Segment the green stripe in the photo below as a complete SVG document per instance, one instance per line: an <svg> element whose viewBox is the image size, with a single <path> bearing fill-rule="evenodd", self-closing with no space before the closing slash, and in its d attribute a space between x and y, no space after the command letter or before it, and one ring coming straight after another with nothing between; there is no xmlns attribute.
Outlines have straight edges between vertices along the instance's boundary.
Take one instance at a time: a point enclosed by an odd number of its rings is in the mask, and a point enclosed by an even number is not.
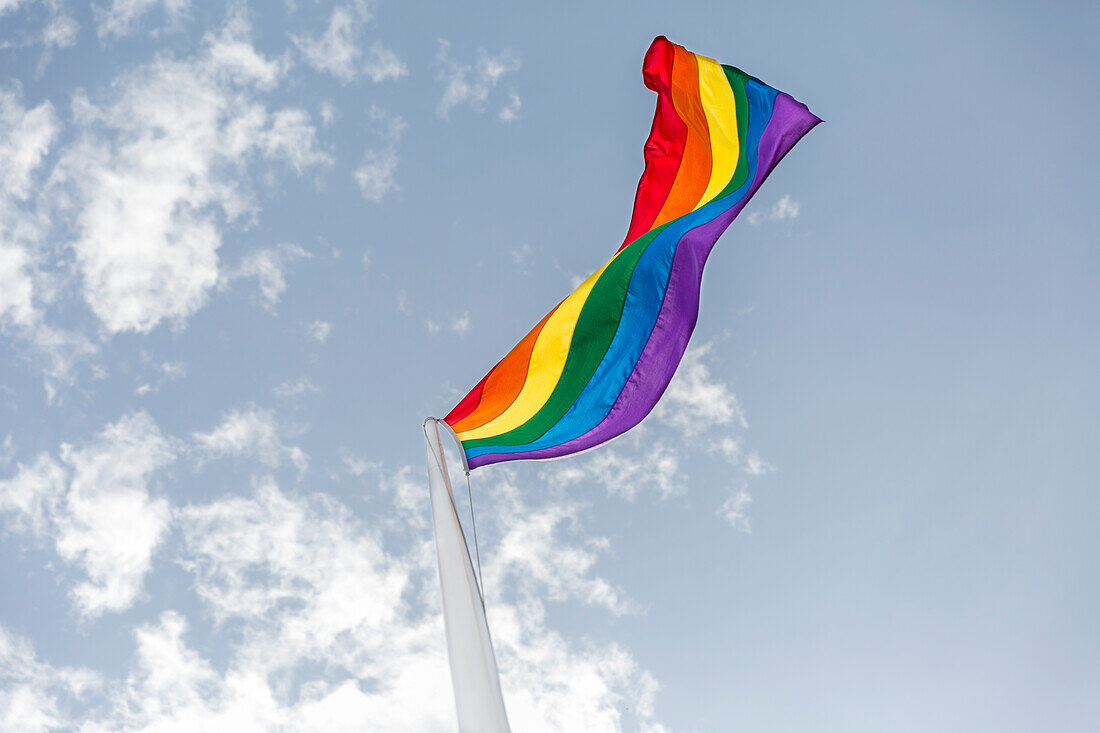
<svg viewBox="0 0 1100 733"><path fill-rule="evenodd" d="M638 238L618 254L594 285L579 314L562 374L546 403L525 423L501 435L463 441L465 449L488 445L522 445L538 439L563 416L574 403L595 372L611 344L621 318L631 277L640 258L657 235L667 227L667 223Z"/></svg>

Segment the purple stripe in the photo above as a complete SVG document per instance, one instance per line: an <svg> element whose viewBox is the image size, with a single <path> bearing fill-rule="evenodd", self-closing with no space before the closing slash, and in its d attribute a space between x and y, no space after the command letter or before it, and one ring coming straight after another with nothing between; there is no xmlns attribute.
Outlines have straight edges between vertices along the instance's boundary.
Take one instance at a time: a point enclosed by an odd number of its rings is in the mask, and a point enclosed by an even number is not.
<svg viewBox="0 0 1100 733"><path fill-rule="evenodd" d="M519 453L491 453L469 458L470 469L504 460L559 457L588 449L614 438L638 424L655 406L670 382L682 358L697 320L702 272L708 255L721 234L740 212L777 164L803 135L821 121L804 106L785 93L778 93L771 117L759 140L758 166L752 187L740 202L713 220L686 233L679 243L662 307L652 333L632 373L607 417L598 425L580 437L554 447Z"/></svg>

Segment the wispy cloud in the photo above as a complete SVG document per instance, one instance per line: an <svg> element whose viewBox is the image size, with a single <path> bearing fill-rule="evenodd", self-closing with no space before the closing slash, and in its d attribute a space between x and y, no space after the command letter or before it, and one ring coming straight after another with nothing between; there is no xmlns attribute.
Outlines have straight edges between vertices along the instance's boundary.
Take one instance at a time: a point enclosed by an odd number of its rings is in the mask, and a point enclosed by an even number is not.
<svg viewBox="0 0 1100 733"><path fill-rule="evenodd" d="M491 92L500 82L503 77L518 70L521 64L519 57L507 50L492 56L483 49L478 50L476 60L471 64L460 64L451 57L451 42L440 39L436 59L438 70L437 79L444 83L443 94L437 106L437 113L444 118L456 107L464 105L479 111L486 109ZM513 90L509 94L508 102L500 110L497 117L503 122L509 122L517 118L521 105L520 95Z"/></svg>
<svg viewBox="0 0 1100 733"><path fill-rule="evenodd" d="M469 331L472 321L469 313L465 312L459 315L454 315L443 321L439 321L434 319L425 319L425 325L429 333L438 333L445 329L460 336L464 336Z"/></svg>
<svg viewBox="0 0 1100 733"><path fill-rule="evenodd" d="M742 428L748 427L738 399L726 384L713 378L706 360L712 348L711 343L687 349L676 374L655 410L656 416L687 435L697 434L717 425L735 424Z"/></svg>
<svg viewBox="0 0 1100 733"><path fill-rule="evenodd" d="M513 90L509 95L509 101L499 112L498 117L501 122L509 123L518 119L522 104L520 96Z"/></svg>
<svg viewBox="0 0 1100 733"><path fill-rule="evenodd" d="M119 37L129 35L135 31L141 18L159 7L163 8L164 28L170 30L178 28L190 9L190 0L113 0L107 5L93 5L93 14L96 20L97 32L100 38Z"/></svg>
<svg viewBox="0 0 1100 733"><path fill-rule="evenodd" d="M511 249L509 254L514 264L520 269L526 272L531 262L534 251L530 244L525 242Z"/></svg>
<svg viewBox="0 0 1100 733"><path fill-rule="evenodd" d="M321 390L307 377L301 377L297 379L284 382L275 387L274 394L278 397L286 399L297 397L302 395L316 393Z"/></svg>
<svg viewBox="0 0 1100 733"><path fill-rule="evenodd" d="M399 161L397 146L407 126L401 117L372 106L367 110L367 114L372 123L376 135L383 141L380 146L369 148L364 152L363 160L354 173L354 177L364 198L377 203L381 202L386 196L401 189L396 181L396 174Z"/></svg>
<svg viewBox="0 0 1100 733"><path fill-rule="evenodd" d="M320 343L326 342L333 330L333 325L329 322L321 320L316 320L309 324L307 331L310 338Z"/></svg>
<svg viewBox="0 0 1100 733"><path fill-rule="evenodd" d="M54 49L70 47L76 43L80 28L68 4L62 0L0 0L0 14L5 26L4 38L0 42L0 49L12 49L41 46L43 50L37 70L40 75L51 59Z"/></svg>
<svg viewBox="0 0 1100 733"><path fill-rule="evenodd" d="M688 348L675 376L652 414L630 432L597 450L553 468L552 474L559 485L588 484L598 486L609 494L630 501L647 494L661 500L684 494L692 484L690 466L681 460L686 453L702 458L708 453L719 456L737 471L716 514L738 529L747 532L750 526L747 512L752 500L748 481L775 470L755 451L746 449L743 433L748 427L740 402L730 386L714 375L711 368L713 344L706 343Z"/></svg>
<svg viewBox="0 0 1100 733"><path fill-rule="evenodd" d="M368 49L365 56L360 44L361 31L371 17L365 1L334 7L326 30L318 35L292 35L291 39L300 50L306 62L319 71L330 74L347 83L360 76L365 76L376 82L397 79L407 74L407 68L394 52L375 41Z"/></svg>
<svg viewBox="0 0 1100 733"><path fill-rule="evenodd" d="M80 568L86 577L72 589L72 596L82 614L92 617L129 608L140 593L155 550L167 532L170 516L168 501L150 496L149 483L154 473L175 460L179 447L164 436L145 412L132 413L105 427L93 440L80 447L62 444L59 459L42 452L32 464L20 464L14 478L0 482L0 513L14 514L14 528L52 543L56 552L65 562Z"/></svg>
<svg viewBox="0 0 1100 733"><path fill-rule="evenodd" d="M54 278L48 275L50 250L44 245L50 225L49 208L39 200L41 190L46 187L42 168L61 131L61 123L51 103L47 101L29 109L25 104L21 86L13 85L0 90L0 333L13 336L29 347L43 371L48 399L53 402L60 385L72 383L74 364L96 352L96 346L85 337L50 324L45 311L57 294Z"/></svg>
<svg viewBox="0 0 1100 733"><path fill-rule="evenodd" d="M751 533L751 524L747 513L752 501L751 495L748 491L746 484L740 483L732 490L717 511L717 515L729 522L732 527L740 532Z"/></svg>
<svg viewBox="0 0 1100 733"><path fill-rule="evenodd" d="M394 147L386 147L379 149L369 149L364 152L362 161L354 174L355 179L364 198L375 203L381 202L386 195L400 189L396 182L396 173L398 165L398 156Z"/></svg>
<svg viewBox="0 0 1100 733"><path fill-rule="evenodd" d="M601 537L587 537L582 547L572 544L565 538L570 528L578 523L583 507L579 502L560 499L545 502L536 507L526 503L512 475L505 474L488 489L493 508L489 515L501 534L501 540L485 555L488 567L486 585L499 588L509 581L517 583L533 597L545 595L555 601L577 599L584 603L603 607L618 616L638 610L621 591L603 579L590 575L599 554L608 548L608 541Z"/></svg>
<svg viewBox="0 0 1100 733"><path fill-rule="evenodd" d="M384 47L381 43L375 42L368 48L363 69L365 74L374 82L379 82L398 79L408 73L406 66L393 51Z"/></svg>
<svg viewBox="0 0 1100 733"><path fill-rule="evenodd" d="M41 187L41 168L61 129L61 124L51 103L45 101L32 109L25 106L21 87L17 85L6 89L0 87L0 329L8 332L9 326L53 362L49 369L55 379L66 379L71 358L91 350L91 344L82 343L76 348L64 348L76 341L63 332L45 325L41 302L49 298L50 284L40 270L44 256L40 244L48 227L48 221L31 199L35 191Z"/></svg>
<svg viewBox="0 0 1100 733"><path fill-rule="evenodd" d="M151 360L147 352L142 352L141 360L146 368L152 367L152 378L141 384L134 391L135 396L141 397L158 391L167 383L181 379L186 376L186 365L181 362L166 361L150 364Z"/></svg>
<svg viewBox="0 0 1100 733"><path fill-rule="evenodd" d="M308 469L309 457L300 447L284 442L288 431L276 419L273 411L250 404L242 408L229 411L218 425L210 431L193 433L191 437L192 450L200 460L200 467L206 459L230 457L243 458L257 461L270 468L275 468L287 461L293 464L301 475Z"/></svg>
<svg viewBox="0 0 1100 733"><path fill-rule="evenodd" d="M625 436L612 445L606 447L555 471L558 481L565 485L583 482L595 482L609 493L629 501L634 500L642 492L652 492L662 500L683 493L687 486L687 474L681 468L679 452L651 438L643 428L635 428L635 432Z"/></svg>
<svg viewBox="0 0 1100 733"><path fill-rule="evenodd" d="M769 208L762 210L754 211L747 216L747 220L750 225L758 226L766 222L777 222L788 221L798 218L800 210L800 204L788 195L785 195Z"/></svg>
<svg viewBox="0 0 1100 733"><path fill-rule="evenodd" d="M102 688L103 676L89 670L70 667L56 667L39 660L30 642L0 626L0 710L3 714L2 723L7 730L35 733L63 728L69 722L72 708L85 696Z"/></svg>
<svg viewBox="0 0 1100 733"><path fill-rule="evenodd" d="M231 223L253 210L245 166L254 156L287 162L296 169L328 162L328 155L315 148L315 137L305 112L293 109L268 110L255 95L276 85L284 72L281 62L265 58L250 45L248 24L235 14L220 32L207 34L200 54L181 60L165 57L121 75L110 92L97 101L79 94L73 103L82 132L76 144L66 150L54 175L54 185L73 188L78 235L72 245L83 283L85 300L110 334L125 331L148 332L165 320L180 324L205 304L218 279L218 250L223 240L219 218Z"/></svg>
<svg viewBox="0 0 1100 733"><path fill-rule="evenodd" d="M291 264L298 260L311 258L312 254L297 245L281 244L273 248L263 248L254 250L246 255L236 269L224 273L222 282L226 284L241 278L256 279L264 307L272 313L287 289L286 274Z"/></svg>
<svg viewBox="0 0 1100 733"><path fill-rule="evenodd" d="M325 31L318 36L304 35L292 35L291 38L301 51L306 62L315 69L331 74L346 82L352 80L358 72L356 65L361 53L357 40L358 31L364 20L365 6L360 4L361 12L357 11L354 7L338 6L334 8Z"/></svg>
<svg viewBox="0 0 1100 733"><path fill-rule="evenodd" d="M249 492L164 509L181 539L162 560L183 569L199 605L197 612L216 621L197 627L182 609L166 608L132 627L133 656L125 673L108 679L90 669L52 666L38 658L30 644L0 627L0 680L34 706L34 716L6 719L64 728L221 729L243 719L286 730L343 730L349 721L369 720L377 730L442 730L453 726L453 705L438 601L431 531L424 519L420 471L407 467L387 473L378 463L348 460L349 471L378 479L377 496L391 522L366 524L339 500L319 492L284 491L270 476L256 476ZM621 646L590 641L576 645L549 627L542 599L579 603L621 614L636 610L622 592L593 572L609 541L582 532L583 505L563 498L532 501L505 472L485 488L491 498L480 510L489 541L483 559L492 624L510 718L516 730L619 729L624 704L647 730L661 731L653 707L658 685ZM30 484L25 472L39 473L28 506L43 506L41 523L51 526L53 507L62 506L73 465L94 464L101 471L127 470L142 483L166 460L147 450L142 458L95 447L75 458L22 469L17 481ZM246 447L257 442L244 436L265 431L221 427L194 442L264 459ZM138 433L172 444L145 418L119 431L105 431L107 446ZM9 505L3 509L33 518L34 512ZM208 649L222 649L215 664ZM404 537L400 548L389 540Z"/></svg>

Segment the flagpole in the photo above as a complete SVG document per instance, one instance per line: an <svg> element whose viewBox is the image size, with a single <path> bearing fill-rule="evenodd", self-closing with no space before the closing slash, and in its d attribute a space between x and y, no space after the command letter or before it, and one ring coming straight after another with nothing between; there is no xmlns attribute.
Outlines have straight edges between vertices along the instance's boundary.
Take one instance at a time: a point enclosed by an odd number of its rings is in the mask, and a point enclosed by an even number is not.
<svg viewBox="0 0 1100 733"><path fill-rule="evenodd" d="M442 602L449 661L460 733L510 733L500 686L499 675L488 627L483 596L478 584L456 508L440 437L439 420L429 417L424 423L433 524L439 568Z"/></svg>

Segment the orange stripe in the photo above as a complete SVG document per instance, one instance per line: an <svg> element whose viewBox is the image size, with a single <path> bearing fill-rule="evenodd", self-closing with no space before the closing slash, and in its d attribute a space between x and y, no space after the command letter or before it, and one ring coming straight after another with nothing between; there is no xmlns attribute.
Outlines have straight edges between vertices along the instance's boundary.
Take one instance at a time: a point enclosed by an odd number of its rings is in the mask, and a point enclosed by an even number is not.
<svg viewBox="0 0 1100 733"><path fill-rule="evenodd" d="M693 211L709 184L712 164L708 123L700 99L698 63L694 54L677 45L672 71L672 97L677 113L687 126L687 138L682 161L668 198L654 222L653 228Z"/></svg>
<svg viewBox="0 0 1100 733"><path fill-rule="evenodd" d="M457 434L478 428L501 415L517 398L526 380L531 356L538 337L546 323L558 308L554 308L495 366L486 379L481 401L473 412L451 426Z"/></svg>

